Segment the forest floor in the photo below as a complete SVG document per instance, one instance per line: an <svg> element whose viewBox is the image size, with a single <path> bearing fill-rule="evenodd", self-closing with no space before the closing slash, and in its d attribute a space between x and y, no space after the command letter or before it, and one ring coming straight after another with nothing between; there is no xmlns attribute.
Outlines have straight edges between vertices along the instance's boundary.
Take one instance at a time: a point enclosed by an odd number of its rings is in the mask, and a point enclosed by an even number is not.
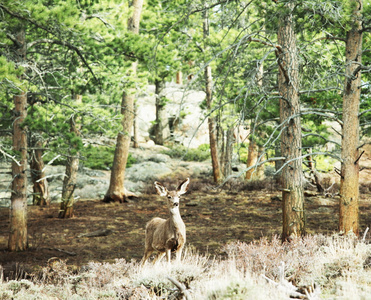
<svg viewBox="0 0 371 300"><path fill-rule="evenodd" d="M9 208L0 208L0 264L3 268L4 278L19 278L25 276L25 273L35 273L46 267L51 260L58 259L64 260L72 268L77 270L91 261L102 262L113 262L118 258L140 261L144 248L144 230L146 222L156 216L167 218L166 207L163 199L154 193L150 195L143 195L126 203L106 203L96 200L81 200L75 204L73 219L58 219L58 204L54 203L46 207L29 206L28 222L29 250L22 252L8 252L6 248L9 224ZM210 189L206 192L194 191L190 188L189 192L182 197L180 211L187 228L187 246L202 254L224 256L223 246L232 241L252 242L263 237L270 238L281 233L281 225L282 221L280 193L269 189L258 191L238 191L232 187L228 190ZM307 234L319 233L329 235L336 233L338 221L338 198L322 198L317 196L306 198ZM362 193L360 201L360 224L362 232L371 225L371 193ZM93 232L99 230L106 230L106 236L86 237L80 235ZM370 239L369 233L366 239Z"/></svg>

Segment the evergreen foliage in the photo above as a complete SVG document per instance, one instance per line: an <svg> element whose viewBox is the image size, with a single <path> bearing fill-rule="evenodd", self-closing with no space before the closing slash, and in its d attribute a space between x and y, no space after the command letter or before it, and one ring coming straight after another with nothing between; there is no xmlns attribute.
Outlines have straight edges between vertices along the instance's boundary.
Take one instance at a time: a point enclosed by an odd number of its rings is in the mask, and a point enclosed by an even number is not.
<svg viewBox="0 0 371 300"><path fill-rule="evenodd" d="M274 155L280 131L278 124L276 34L278 21L283 13L284 1L239 2L169 1L146 1L138 36L127 31L127 19L131 13L127 3L113 0L99 1L90 0L78 1L4 1L0 6L3 17L0 29L1 44L0 49L0 123L2 132L10 131L12 104L11 97L20 90L28 91L29 115L26 121L29 131L40 135L52 152L66 155L72 145L77 146L76 151L83 151L87 141L101 135L111 138L115 137L120 129L120 104L123 87L135 86L138 91L157 80L172 81L177 70L193 76L184 89L200 89L203 85L203 70L206 65L212 65L214 81L213 106L204 116L212 115L217 118L219 130L226 130L230 127L240 125L251 129L251 137L268 156ZM301 94L304 149L311 148L323 151L324 145L334 134L327 122L342 118L341 95L344 78L344 35L349 26L354 4L346 0L330 1L306 0L297 5L293 13L300 52ZM362 136L366 138L370 136L369 66L371 51L365 50L362 60L366 69L363 75L361 110L360 120ZM14 35L19 25L26 28L27 55L26 61L20 62L14 54ZM79 116L81 124L81 138L69 133L68 119L73 115ZM368 13L371 9L370 2L364 1L364 28L369 32L370 22ZM209 10L209 34L206 39L203 35L203 12ZM128 69L134 59L139 62L137 79L133 79ZM83 95L83 103L79 105L74 104L73 95ZM256 84L260 66L264 72L261 84ZM369 48L369 40L365 34L364 49ZM337 145L332 151L340 151Z"/></svg>

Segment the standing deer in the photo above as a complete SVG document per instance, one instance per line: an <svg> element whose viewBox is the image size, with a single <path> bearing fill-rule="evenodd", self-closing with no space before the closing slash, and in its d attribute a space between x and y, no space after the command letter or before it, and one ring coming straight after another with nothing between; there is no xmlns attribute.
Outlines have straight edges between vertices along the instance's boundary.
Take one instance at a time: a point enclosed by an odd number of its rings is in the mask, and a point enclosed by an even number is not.
<svg viewBox="0 0 371 300"><path fill-rule="evenodd" d="M176 252L176 260L180 261L183 248L186 241L186 228L179 211L179 197L187 191L190 180L188 178L181 183L175 191L168 191L161 183L157 182L154 183L157 193L161 196L167 197L167 205L170 215L170 216L167 220L157 217L148 222L146 226L145 243L145 248L144 255L142 259L142 266L149 257L154 251L158 252L157 256L154 260L154 263L162 258L166 253L168 262L170 263L171 257L171 252Z"/></svg>

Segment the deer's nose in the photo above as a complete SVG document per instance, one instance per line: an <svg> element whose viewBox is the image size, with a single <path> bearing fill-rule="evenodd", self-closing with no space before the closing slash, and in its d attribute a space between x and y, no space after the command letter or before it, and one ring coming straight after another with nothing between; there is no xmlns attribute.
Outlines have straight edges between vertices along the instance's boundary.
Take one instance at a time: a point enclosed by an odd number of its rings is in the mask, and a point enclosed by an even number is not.
<svg viewBox="0 0 371 300"><path fill-rule="evenodd" d="M179 204L180 203L176 202L174 203L173 204L174 208L175 207L179 206Z"/></svg>

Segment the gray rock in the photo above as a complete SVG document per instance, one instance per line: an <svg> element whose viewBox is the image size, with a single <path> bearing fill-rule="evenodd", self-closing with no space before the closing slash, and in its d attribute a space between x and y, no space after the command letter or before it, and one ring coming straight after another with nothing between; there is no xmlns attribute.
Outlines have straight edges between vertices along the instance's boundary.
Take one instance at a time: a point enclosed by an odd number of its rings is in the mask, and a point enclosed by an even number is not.
<svg viewBox="0 0 371 300"><path fill-rule="evenodd" d="M152 161L146 161L148 162L143 162L139 164L136 164L131 167L127 169L127 179L133 182L138 181L146 182L157 179L160 177L168 176L172 174L173 171L164 163L156 163Z"/></svg>
<svg viewBox="0 0 371 300"><path fill-rule="evenodd" d="M148 159L148 161L150 161L158 163L165 163L169 161L170 157L168 155L164 154L157 154L150 156Z"/></svg>

